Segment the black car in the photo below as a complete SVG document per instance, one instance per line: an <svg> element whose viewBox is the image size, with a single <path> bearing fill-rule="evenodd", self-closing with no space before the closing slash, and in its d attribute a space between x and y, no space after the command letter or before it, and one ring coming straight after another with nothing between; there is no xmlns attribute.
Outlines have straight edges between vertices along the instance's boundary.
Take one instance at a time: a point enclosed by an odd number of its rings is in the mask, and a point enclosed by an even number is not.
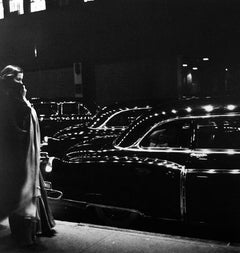
<svg viewBox="0 0 240 253"><path fill-rule="evenodd" d="M117 138L120 133L132 122L143 113L150 110L152 106L148 105L130 106L115 104L113 105L105 106L100 109L93 117L91 121L87 124L76 124L62 129L55 133L52 138L48 138L47 145L45 149L49 154L51 156L55 156L61 158L69 151L78 149L83 151L83 152L87 151L103 149L112 147L112 143L115 138Z"/></svg>
<svg viewBox="0 0 240 253"><path fill-rule="evenodd" d="M147 114L139 118L115 140L115 149L93 153L84 157L77 151L69 153L65 160L53 159L52 168L46 170L42 168L45 180L51 181L54 189L60 190L63 194L62 199L76 203L84 208L94 210L106 224L118 225L128 224L140 215L155 217L163 219L189 222L239 225L240 217L240 187L240 101L232 99L190 99L163 106L159 109L153 109Z"/></svg>

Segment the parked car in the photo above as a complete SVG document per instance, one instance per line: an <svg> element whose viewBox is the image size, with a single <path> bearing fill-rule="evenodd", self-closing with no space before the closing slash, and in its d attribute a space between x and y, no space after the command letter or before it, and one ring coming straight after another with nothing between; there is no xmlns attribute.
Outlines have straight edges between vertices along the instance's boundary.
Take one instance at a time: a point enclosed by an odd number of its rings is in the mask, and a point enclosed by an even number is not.
<svg viewBox="0 0 240 253"><path fill-rule="evenodd" d="M76 124L65 128L58 131L52 138L48 138L47 143L45 149L51 156L55 156L61 158L69 151L77 149L82 150L83 152L87 151L111 148L113 140L133 121L143 113L151 109L150 105L129 106L117 104L105 106L100 109L93 117L91 121L87 124Z"/></svg>
<svg viewBox="0 0 240 253"><path fill-rule="evenodd" d="M46 136L51 136L57 132L58 130L68 126L72 124L80 123L84 125L90 121L92 117L92 113L84 103L74 98L51 99L33 98L32 97L31 101L38 115L40 125L42 140Z"/></svg>
<svg viewBox="0 0 240 253"><path fill-rule="evenodd" d="M53 158L52 167L43 170L44 179L52 183L53 188L63 193L62 200L71 201L87 210L94 210L98 216L108 225L127 225L140 216L147 216L176 221L235 225L239 225L240 217L240 187L240 99L207 99L190 99L173 103L157 109L152 109L148 114L138 118L114 141L115 149L93 153L85 157L79 155L77 151L69 153L63 160Z"/></svg>

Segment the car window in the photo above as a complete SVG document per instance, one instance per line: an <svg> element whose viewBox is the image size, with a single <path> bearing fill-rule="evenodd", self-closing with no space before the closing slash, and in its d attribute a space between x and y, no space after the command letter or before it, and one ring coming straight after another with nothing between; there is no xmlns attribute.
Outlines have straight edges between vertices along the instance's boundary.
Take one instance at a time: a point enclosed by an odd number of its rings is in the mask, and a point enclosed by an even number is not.
<svg viewBox="0 0 240 253"><path fill-rule="evenodd" d="M148 109L139 109L137 110L129 110L125 111L125 110L121 112L117 113L110 119L106 122L106 126L109 127L124 127L129 125L139 116L145 111Z"/></svg>
<svg viewBox="0 0 240 253"><path fill-rule="evenodd" d="M190 121L188 120L175 120L175 121L160 125L151 130L147 135L142 141L139 146L146 147L173 147L184 148L189 147L191 134L191 128Z"/></svg>
<svg viewBox="0 0 240 253"><path fill-rule="evenodd" d="M34 103L34 107L36 111L39 116L50 116L58 114L58 104L56 103L50 103L47 102L43 103Z"/></svg>
<svg viewBox="0 0 240 253"><path fill-rule="evenodd" d="M229 149L240 148L240 117L217 117L210 119L199 119L196 123L196 148L225 148Z"/></svg>
<svg viewBox="0 0 240 253"><path fill-rule="evenodd" d="M65 115L73 115L73 114L77 115L79 114L78 111L78 103L77 103L66 102L62 103L62 114Z"/></svg>
<svg viewBox="0 0 240 253"><path fill-rule="evenodd" d="M77 102L64 102L62 103L61 104L62 114L65 115L87 115L91 114L89 110L81 104Z"/></svg>

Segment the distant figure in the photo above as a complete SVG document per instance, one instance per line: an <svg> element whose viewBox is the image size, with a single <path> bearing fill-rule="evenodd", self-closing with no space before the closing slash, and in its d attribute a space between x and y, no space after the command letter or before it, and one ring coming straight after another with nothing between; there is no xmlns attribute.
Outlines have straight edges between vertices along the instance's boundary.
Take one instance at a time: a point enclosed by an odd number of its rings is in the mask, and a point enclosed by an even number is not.
<svg viewBox="0 0 240 253"><path fill-rule="evenodd" d="M152 147L167 147L168 145L168 137L166 133L166 129L159 129L161 130L157 130L152 133L149 138L150 139L150 143L149 146Z"/></svg>
<svg viewBox="0 0 240 253"><path fill-rule="evenodd" d="M49 235L53 234L54 220L48 206L46 195L43 185L43 180L40 173L40 133L38 119L34 109L26 98L26 89L23 83L23 71L19 66L7 65L0 73L0 221L8 216L12 236L22 246L35 244L37 235Z"/></svg>

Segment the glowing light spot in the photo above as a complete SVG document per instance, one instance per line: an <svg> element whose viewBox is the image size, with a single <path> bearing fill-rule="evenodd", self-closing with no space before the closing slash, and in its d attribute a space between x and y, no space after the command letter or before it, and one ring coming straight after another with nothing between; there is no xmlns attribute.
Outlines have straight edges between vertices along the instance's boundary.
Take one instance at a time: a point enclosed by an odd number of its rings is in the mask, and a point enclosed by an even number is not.
<svg viewBox="0 0 240 253"><path fill-rule="evenodd" d="M209 172L207 173L211 173L212 174L217 172L213 169L211 169L207 171Z"/></svg>
<svg viewBox="0 0 240 253"><path fill-rule="evenodd" d="M171 112L175 114L178 112L174 109L172 109Z"/></svg>
<svg viewBox="0 0 240 253"><path fill-rule="evenodd" d="M49 173L52 172L52 165L51 167L48 163L45 168L45 172Z"/></svg>
<svg viewBox="0 0 240 253"><path fill-rule="evenodd" d="M190 113L192 110L192 108L191 107L187 107L186 110L186 111Z"/></svg>
<svg viewBox="0 0 240 253"><path fill-rule="evenodd" d="M36 44L34 47L34 55L36 59L38 56L38 52Z"/></svg>
<svg viewBox="0 0 240 253"><path fill-rule="evenodd" d="M181 67L187 67L189 65L185 63L181 65L183 66Z"/></svg>
<svg viewBox="0 0 240 253"><path fill-rule="evenodd" d="M192 83L192 75L193 74L189 73L187 75L187 83L190 83L188 84Z"/></svg>
<svg viewBox="0 0 240 253"><path fill-rule="evenodd" d="M232 149L228 149L230 150L227 150L227 154L230 155L236 154L234 153L236 152Z"/></svg>
<svg viewBox="0 0 240 253"><path fill-rule="evenodd" d="M239 174L240 172L240 170L233 170L229 172L232 174Z"/></svg>
<svg viewBox="0 0 240 253"><path fill-rule="evenodd" d="M233 110L237 107L234 105L227 105L227 109L232 111Z"/></svg>
<svg viewBox="0 0 240 253"><path fill-rule="evenodd" d="M210 112L214 110L214 107L211 105L206 105L208 106L203 106L203 108L206 112Z"/></svg>

